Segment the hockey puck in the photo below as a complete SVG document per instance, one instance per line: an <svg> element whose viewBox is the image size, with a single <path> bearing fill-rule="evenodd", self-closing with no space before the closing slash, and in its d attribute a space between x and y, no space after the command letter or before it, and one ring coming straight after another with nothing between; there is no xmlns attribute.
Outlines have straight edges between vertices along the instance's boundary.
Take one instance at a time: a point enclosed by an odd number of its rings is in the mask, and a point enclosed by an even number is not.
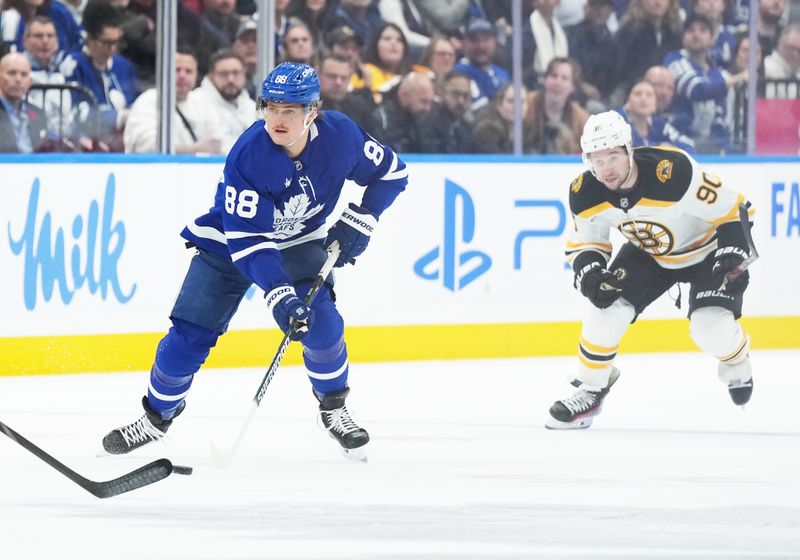
<svg viewBox="0 0 800 560"><path fill-rule="evenodd" d="M172 473L177 474L190 476L193 472L193 468L188 466L173 465L172 469Z"/></svg>

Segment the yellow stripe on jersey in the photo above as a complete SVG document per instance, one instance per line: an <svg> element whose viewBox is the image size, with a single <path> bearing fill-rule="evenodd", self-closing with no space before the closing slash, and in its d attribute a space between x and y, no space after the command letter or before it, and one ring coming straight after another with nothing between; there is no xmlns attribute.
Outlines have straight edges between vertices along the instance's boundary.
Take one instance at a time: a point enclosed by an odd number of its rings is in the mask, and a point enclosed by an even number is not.
<svg viewBox="0 0 800 560"><path fill-rule="evenodd" d="M739 206L746 201L744 195L739 194L736 201L730 210L722 217L710 223L716 227L722 224L735 221L739 221ZM750 213L748 211L748 216Z"/></svg>
<svg viewBox="0 0 800 560"><path fill-rule="evenodd" d="M614 207L611 203L607 202L603 202L593 207L587 209L583 211L578 214L579 217L587 219L592 217L606 210L613 209Z"/></svg>
<svg viewBox="0 0 800 560"><path fill-rule="evenodd" d="M662 207L666 207L671 206L675 204L680 201L671 201L642 198L636 204L641 206Z"/></svg>

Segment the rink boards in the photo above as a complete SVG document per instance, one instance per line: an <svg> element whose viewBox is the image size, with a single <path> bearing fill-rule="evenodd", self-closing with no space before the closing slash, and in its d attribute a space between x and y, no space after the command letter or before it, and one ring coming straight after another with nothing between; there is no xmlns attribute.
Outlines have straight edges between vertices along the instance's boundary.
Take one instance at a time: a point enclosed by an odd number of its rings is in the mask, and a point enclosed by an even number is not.
<svg viewBox="0 0 800 560"><path fill-rule="evenodd" d="M577 158L456 158L409 156L410 187L381 218L369 248L356 264L337 273L338 304L346 321L349 353L352 361L376 361L556 355L573 354L586 301L572 288L572 273L563 260L566 233L571 224L567 203L568 185L583 168ZM149 369L155 344L169 324L168 315L191 255L178 235L183 225L211 207L223 159L112 156L75 159L54 156L2 158L0 272L0 375ZM800 297L795 286L800 267L800 158L717 159L705 160L706 169L722 178L725 184L745 193L756 207L754 237L762 258L755 264L745 303L745 321L755 348L800 348ZM258 292L252 291L208 362L213 367L255 366L268 363L281 337ZM685 317L688 289L683 290L681 310L674 305L677 289L654 304L626 335L622 351L636 352L693 350ZM360 188L350 184L341 202L360 199ZM287 362L299 363L299 350L293 347Z"/></svg>

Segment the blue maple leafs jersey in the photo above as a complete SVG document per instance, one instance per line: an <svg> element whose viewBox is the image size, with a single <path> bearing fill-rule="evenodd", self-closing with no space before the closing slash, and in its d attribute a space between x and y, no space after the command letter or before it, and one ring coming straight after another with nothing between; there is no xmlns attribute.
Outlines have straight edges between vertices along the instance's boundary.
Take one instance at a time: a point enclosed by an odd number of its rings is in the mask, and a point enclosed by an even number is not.
<svg viewBox="0 0 800 560"><path fill-rule="evenodd" d="M347 178L365 187L361 205L377 217L390 206L407 184L407 168L394 151L374 139L341 113L327 110L309 126L309 142L301 155L293 159L280 147L272 142L261 121L257 121L240 136L227 157L223 177L218 185L213 208L183 229L181 235L199 248L231 260L248 277L267 292L280 285L290 283L283 266L280 250L312 240L324 239L327 234L326 220L335 207Z"/></svg>

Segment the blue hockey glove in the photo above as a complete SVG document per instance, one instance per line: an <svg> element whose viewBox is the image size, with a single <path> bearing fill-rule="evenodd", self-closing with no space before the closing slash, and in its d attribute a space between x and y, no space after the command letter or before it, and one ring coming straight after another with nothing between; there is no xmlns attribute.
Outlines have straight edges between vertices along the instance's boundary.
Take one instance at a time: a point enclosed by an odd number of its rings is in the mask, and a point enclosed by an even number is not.
<svg viewBox="0 0 800 560"><path fill-rule="evenodd" d="M730 294L736 294L743 293L749 283L749 271L745 270L735 275L735 278L726 281L728 273L735 270L748 256L746 252L738 247L729 246L717 249L714 256L714 261L711 272L713 284L722 288L724 282L724 290Z"/></svg>
<svg viewBox="0 0 800 560"><path fill-rule="evenodd" d="M302 340L307 334L310 328L312 320L312 314L310 309L296 294L293 286L281 285L269 292L266 296L266 302L274 317L276 322L283 332L289 335L290 339L297 341Z"/></svg>
<svg viewBox="0 0 800 560"><path fill-rule="evenodd" d="M368 210L351 203L339 219L329 230L325 245L330 246L333 241L339 241L340 253L334 266L341 267L363 253L367 246L371 235L377 223L377 218Z"/></svg>
<svg viewBox="0 0 800 560"><path fill-rule="evenodd" d="M607 269L602 267L601 264L595 261L585 266L575 274L575 286L580 288L581 293L590 300L593 305L601 309L605 309L614 303L620 296L622 292L622 287L618 279L612 272Z"/></svg>

